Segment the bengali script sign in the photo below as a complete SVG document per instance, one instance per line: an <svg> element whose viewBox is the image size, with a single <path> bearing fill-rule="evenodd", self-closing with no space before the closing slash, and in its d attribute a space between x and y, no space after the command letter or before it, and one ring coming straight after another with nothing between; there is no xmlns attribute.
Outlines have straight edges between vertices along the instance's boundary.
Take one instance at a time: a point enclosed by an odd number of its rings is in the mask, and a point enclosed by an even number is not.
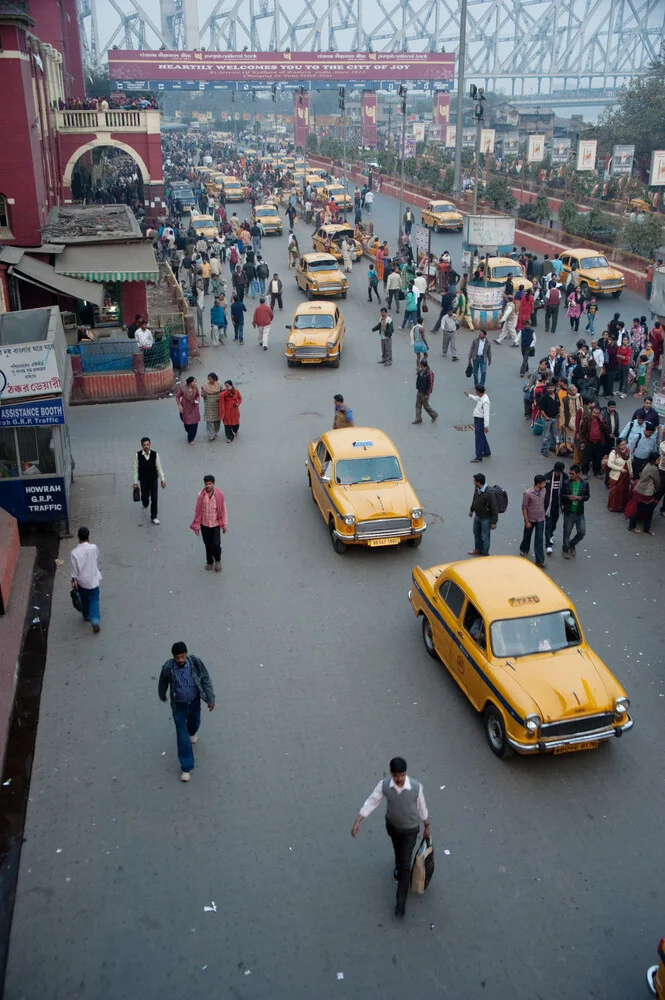
<svg viewBox="0 0 665 1000"><path fill-rule="evenodd" d="M6 347L0 348L0 398L5 402L24 397L60 393L62 388L53 344L31 344L33 345Z"/></svg>

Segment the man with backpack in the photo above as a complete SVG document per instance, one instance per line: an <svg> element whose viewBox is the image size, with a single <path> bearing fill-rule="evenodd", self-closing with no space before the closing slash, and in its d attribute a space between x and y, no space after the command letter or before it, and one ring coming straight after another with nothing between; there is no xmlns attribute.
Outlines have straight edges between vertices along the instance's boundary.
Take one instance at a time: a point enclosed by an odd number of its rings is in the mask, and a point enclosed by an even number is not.
<svg viewBox="0 0 665 1000"><path fill-rule="evenodd" d="M372 302L372 293L376 294L377 302L380 303L380 298L378 288L378 275L375 269L374 264L370 264L367 274L368 282L368 301Z"/></svg>
<svg viewBox="0 0 665 1000"><path fill-rule="evenodd" d="M430 406L429 399L433 390L434 376L428 365L428 361L422 360L417 370L416 383L416 419L411 423L416 424L422 423L422 409L424 408L430 416L433 424L438 417L438 413Z"/></svg>
<svg viewBox="0 0 665 1000"><path fill-rule="evenodd" d="M557 287L556 281L550 281L545 298L545 332L556 333L561 297L560 291Z"/></svg>
<svg viewBox="0 0 665 1000"><path fill-rule="evenodd" d="M474 491L468 516L473 518L474 548L467 554L475 556L489 556L490 548L491 531L496 528L498 521L498 505L496 491L492 488L487 486L484 474L478 473L473 476Z"/></svg>

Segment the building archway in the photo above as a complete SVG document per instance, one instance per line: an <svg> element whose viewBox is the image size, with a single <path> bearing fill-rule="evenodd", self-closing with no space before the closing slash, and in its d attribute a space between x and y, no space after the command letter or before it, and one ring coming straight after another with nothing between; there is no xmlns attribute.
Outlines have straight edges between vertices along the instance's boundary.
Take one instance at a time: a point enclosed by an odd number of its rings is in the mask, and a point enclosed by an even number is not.
<svg viewBox="0 0 665 1000"><path fill-rule="evenodd" d="M104 136L97 136L97 138L80 146L73 152L68 161L63 176L63 186L71 188L72 177L76 164L83 155L100 147L114 147L124 151L129 157L135 161L140 171L142 180L144 185L150 185L151 177L144 160L132 146L119 140Z"/></svg>
<svg viewBox="0 0 665 1000"><path fill-rule="evenodd" d="M136 210L144 205L144 184L141 170L135 158L130 156L126 151L113 146L101 145L83 153L76 162L72 171L70 188L73 202L105 204L126 203Z"/></svg>

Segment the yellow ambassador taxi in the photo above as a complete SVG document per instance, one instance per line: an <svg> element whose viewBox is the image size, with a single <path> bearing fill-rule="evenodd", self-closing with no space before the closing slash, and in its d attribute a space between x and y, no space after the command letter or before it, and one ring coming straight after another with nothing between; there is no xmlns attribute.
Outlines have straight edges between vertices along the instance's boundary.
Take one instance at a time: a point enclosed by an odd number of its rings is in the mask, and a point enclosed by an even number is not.
<svg viewBox="0 0 665 1000"><path fill-rule="evenodd" d="M204 214L191 209L190 214L190 223L197 237L202 237L211 241L219 234L219 229L212 215Z"/></svg>
<svg viewBox="0 0 665 1000"><path fill-rule="evenodd" d="M338 206L342 208L351 208L353 203L352 199L341 182L333 181L326 185L319 191L320 197L327 201L333 199Z"/></svg>
<svg viewBox="0 0 665 1000"><path fill-rule="evenodd" d="M263 205L256 205L252 214L252 222L261 224L266 235L273 234L281 235L283 231L283 221L279 215L277 207L273 204L265 204Z"/></svg>
<svg viewBox="0 0 665 1000"><path fill-rule="evenodd" d="M241 182L236 177L225 175L222 179L222 186L224 195L227 202L240 202L244 201L246 195L246 191Z"/></svg>
<svg viewBox="0 0 665 1000"><path fill-rule="evenodd" d="M334 551L343 555L348 545L381 546L397 546L405 540L414 548L420 545L426 525L418 498L404 473L399 453L390 438L379 429L367 427L345 427L327 432L317 440L310 442L306 465L312 497L328 527Z"/></svg>
<svg viewBox="0 0 665 1000"><path fill-rule="evenodd" d="M285 353L289 367L294 367L297 363L308 364L330 363L331 367L338 368L342 354L345 336L344 320L338 306L331 302L308 302L297 306L291 325L286 327L289 332Z"/></svg>
<svg viewBox="0 0 665 1000"><path fill-rule="evenodd" d="M619 297L625 285L625 275L617 269L610 266L604 254L592 249L577 248L563 251L559 255L563 265L562 277L567 278L574 269L578 276L578 286L585 296L605 294L610 294L615 298Z"/></svg>
<svg viewBox="0 0 665 1000"><path fill-rule="evenodd" d="M512 275L513 284L516 292L522 282L526 286L531 283L527 281L525 269L518 261L508 257L489 257L486 262L487 278L488 285L504 285L509 275Z"/></svg>
<svg viewBox="0 0 665 1000"><path fill-rule="evenodd" d="M665 938L661 938L658 947L658 956L659 960L658 965L651 966L647 971L647 983L650 994L660 1000L665 1000Z"/></svg>
<svg viewBox="0 0 665 1000"><path fill-rule="evenodd" d="M431 201L421 212L421 222L423 226L430 227L437 233L442 230L455 231L462 231L463 225L463 217L454 204L444 201Z"/></svg>
<svg viewBox="0 0 665 1000"><path fill-rule="evenodd" d="M306 292L309 300L319 296L333 296L340 295L344 300L347 296L348 281L340 269L336 258L333 254L313 253L308 253L299 258L295 271L295 279L299 288Z"/></svg>
<svg viewBox="0 0 665 1000"><path fill-rule="evenodd" d="M362 246L354 237L354 230L347 224L337 224L322 225L312 237L313 249L324 253L324 247L330 241L330 252L338 260L342 259L341 244L345 237L352 246L351 257L354 262L362 257Z"/></svg>
<svg viewBox="0 0 665 1000"><path fill-rule="evenodd" d="M574 607L566 594L532 563L515 556L494 556L414 569L409 597L415 615L421 618L423 640L429 656L441 660L478 712L483 714L486 735L492 751L501 758L516 750L519 754L560 753L595 749L600 743L622 735L633 727L627 695L615 677L587 644Z"/></svg>

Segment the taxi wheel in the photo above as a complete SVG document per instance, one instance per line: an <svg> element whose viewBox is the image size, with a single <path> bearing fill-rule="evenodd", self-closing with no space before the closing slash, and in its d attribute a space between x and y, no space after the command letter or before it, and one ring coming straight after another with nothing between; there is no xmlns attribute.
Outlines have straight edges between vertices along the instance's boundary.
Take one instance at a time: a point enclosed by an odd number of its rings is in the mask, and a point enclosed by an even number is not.
<svg viewBox="0 0 665 1000"><path fill-rule="evenodd" d="M440 230L439 227L438 223L435 222L433 226L433 229L435 233L439 233Z"/></svg>
<svg viewBox="0 0 665 1000"><path fill-rule="evenodd" d="M431 625L427 617L423 614L422 621L422 634L425 647L429 655L434 659L438 660L439 658L435 648Z"/></svg>
<svg viewBox="0 0 665 1000"><path fill-rule="evenodd" d="M413 548L418 548L422 541L422 535L409 539L408 542L409 546Z"/></svg>
<svg viewBox="0 0 665 1000"><path fill-rule="evenodd" d="M589 297L589 285L585 280L580 283L580 290L585 299Z"/></svg>
<svg viewBox="0 0 665 1000"><path fill-rule="evenodd" d="M510 755L511 749L506 738L505 727L500 713L494 705L488 705L484 713L484 721L486 734L491 750L497 757L502 758L506 757Z"/></svg>
<svg viewBox="0 0 665 1000"><path fill-rule="evenodd" d="M338 554L343 554L347 551L347 545L334 535L335 527L332 517L329 522L329 528L331 536L331 540L334 551Z"/></svg>
<svg viewBox="0 0 665 1000"><path fill-rule="evenodd" d="M347 292L345 291L341 293L341 297L342 299L346 299L347 297Z"/></svg>
<svg viewBox="0 0 665 1000"><path fill-rule="evenodd" d="M314 297L314 295L311 289L308 289L307 292L307 297L309 301L312 301Z"/></svg>
<svg viewBox="0 0 665 1000"><path fill-rule="evenodd" d="M622 289L612 292L612 297L616 299L617 299L621 296L622 292Z"/></svg>
<svg viewBox="0 0 665 1000"><path fill-rule="evenodd" d="M287 365L289 368L293 368L296 366L296 362L294 359L288 358L287 359Z"/></svg>

